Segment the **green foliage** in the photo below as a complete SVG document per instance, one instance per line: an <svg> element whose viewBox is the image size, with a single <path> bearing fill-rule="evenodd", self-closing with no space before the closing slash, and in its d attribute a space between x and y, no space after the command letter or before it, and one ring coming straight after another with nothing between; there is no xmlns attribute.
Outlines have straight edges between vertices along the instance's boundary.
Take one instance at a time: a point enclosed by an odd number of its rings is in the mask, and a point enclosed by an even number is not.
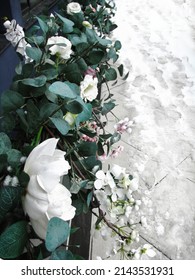
<svg viewBox="0 0 195 280"><path fill-rule="evenodd" d="M14 111L24 105L24 99L22 95L17 92L10 90L6 90L2 95L1 100L1 104L3 111L3 112L7 113L6 112Z"/></svg>
<svg viewBox="0 0 195 280"><path fill-rule="evenodd" d="M56 217L52 218L51 218L48 224L46 237L45 244L48 251L52 252L58 247L64 243L67 239L70 233L70 229L68 223L61 219Z"/></svg>
<svg viewBox="0 0 195 280"><path fill-rule="evenodd" d="M21 255L23 251L26 244L28 235L27 234L27 222L25 221L20 221L16 223L7 228L0 236L0 257L4 259L11 259L16 258Z"/></svg>

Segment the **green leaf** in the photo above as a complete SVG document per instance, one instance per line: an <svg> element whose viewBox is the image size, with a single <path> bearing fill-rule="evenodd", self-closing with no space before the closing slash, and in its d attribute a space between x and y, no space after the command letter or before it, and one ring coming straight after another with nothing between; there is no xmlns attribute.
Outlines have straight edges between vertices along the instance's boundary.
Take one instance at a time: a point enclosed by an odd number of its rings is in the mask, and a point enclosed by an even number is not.
<svg viewBox="0 0 195 280"><path fill-rule="evenodd" d="M17 257L21 255L24 249L25 243L26 245L28 235L27 232L27 222L25 221L20 221L14 224L13 224L4 231L0 236L0 257L4 259L12 259Z"/></svg>
<svg viewBox="0 0 195 280"><path fill-rule="evenodd" d="M68 102L67 103L65 106L65 107L70 113L74 114L78 114L82 112L83 110L83 106L76 100L72 100Z"/></svg>
<svg viewBox="0 0 195 280"><path fill-rule="evenodd" d="M96 34L94 30L88 28L86 29L86 33L87 39L89 44L94 44L98 42L99 38Z"/></svg>
<svg viewBox="0 0 195 280"><path fill-rule="evenodd" d="M49 102L45 102L45 103L42 107L41 105L40 113L40 117L41 121L44 121L48 119L58 108L59 110L59 106L56 104L51 103Z"/></svg>
<svg viewBox="0 0 195 280"><path fill-rule="evenodd" d="M72 64L68 64L64 69L65 75L67 80L69 80L69 82L73 83L80 84L80 83L83 79L80 69L77 64L78 63L70 63Z"/></svg>
<svg viewBox="0 0 195 280"><path fill-rule="evenodd" d="M118 55L116 52L116 50L112 47L111 47L108 53L108 58L113 60L113 62L114 64L117 60L119 56Z"/></svg>
<svg viewBox="0 0 195 280"><path fill-rule="evenodd" d="M39 48L33 47L26 47L26 52L28 56L29 57L35 61L36 63L40 62L40 60L42 56L42 52Z"/></svg>
<svg viewBox="0 0 195 280"><path fill-rule="evenodd" d="M102 110L101 113L102 115L106 115L108 113L116 106L114 102L110 101L108 102L103 104Z"/></svg>
<svg viewBox="0 0 195 280"><path fill-rule="evenodd" d="M15 149L10 149L7 153L8 159L8 163L11 165L9 166L16 167L19 165L21 165L20 160L22 156L21 152Z"/></svg>
<svg viewBox="0 0 195 280"><path fill-rule="evenodd" d="M94 167L95 166L99 166L100 170L102 167L102 162L99 160L98 160L96 155L91 155L93 156L89 156L83 160L83 163L88 170L92 170Z"/></svg>
<svg viewBox="0 0 195 280"><path fill-rule="evenodd" d="M2 119L1 120L0 126L1 126L2 131L9 133L10 132L14 129L16 121L15 115L14 117L13 114L9 113L5 115L4 115Z"/></svg>
<svg viewBox="0 0 195 280"><path fill-rule="evenodd" d="M37 17L35 18L37 19L40 26L40 27L44 33L47 33L48 31L48 26L41 18Z"/></svg>
<svg viewBox="0 0 195 280"><path fill-rule="evenodd" d="M29 182L30 178L28 174L23 171L19 174L18 178L20 183L20 185L21 187L26 188Z"/></svg>
<svg viewBox="0 0 195 280"><path fill-rule="evenodd" d="M95 65L100 63L104 56L104 52L102 51L91 51L88 56L87 59L88 63L91 65Z"/></svg>
<svg viewBox="0 0 195 280"><path fill-rule="evenodd" d="M109 68L109 69L105 71L105 77L107 81L109 81L117 79L117 73L115 69L113 68Z"/></svg>
<svg viewBox="0 0 195 280"><path fill-rule="evenodd" d="M42 87L44 84L45 86L45 84L47 80L46 76L42 75L41 76L34 78L28 78L24 79L21 81L23 84L28 85L34 87Z"/></svg>
<svg viewBox="0 0 195 280"><path fill-rule="evenodd" d="M8 91L3 92L1 99L1 104L3 111L3 112L7 112L14 111L24 105L24 99L20 93L10 90L6 90Z"/></svg>
<svg viewBox="0 0 195 280"><path fill-rule="evenodd" d="M76 46L76 51L79 53L77 54L82 54L84 51L88 49L90 45L86 42L81 42L83 43L78 43Z"/></svg>
<svg viewBox="0 0 195 280"><path fill-rule="evenodd" d="M114 48L117 50L120 50L122 46L120 41L116 40L114 44Z"/></svg>
<svg viewBox="0 0 195 280"><path fill-rule="evenodd" d="M0 154L0 174L6 167L7 169L7 155L5 154ZM1 187L0 189L1 191Z"/></svg>
<svg viewBox="0 0 195 280"><path fill-rule="evenodd" d="M89 156L96 155L97 149L97 144L94 142L83 142L78 145L79 153L82 156Z"/></svg>
<svg viewBox="0 0 195 280"><path fill-rule="evenodd" d="M54 218L51 218L48 224L46 236L45 245L48 251L54 251L55 249L66 241L70 233L70 231L69 224L65 221L57 217L52 217Z"/></svg>
<svg viewBox="0 0 195 280"><path fill-rule="evenodd" d="M41 70L41 74L45 76L46 76L48 82L49 81L54 79L58 76L58 72L56 68L50 65L48 66L49 65L44 65L43 69Z"/></svg>
<svg viewBox="0 0 195 280"><path fill-rule="evenodd" d="M122 63L118 68L118 69L120 76L123 76L124 67Z"/></svg>
<svg viewBox="0 0 195 280"><path fill-rule="evenodd" d="M0 154L4 154L8 152L12 147L11 142L9 138L4 132L0 132Z"/></svg>
<svg viewBox="0 0 195 280"><path fill-rule="evenodd" d="M39 110L32 100L29 100L27 103L27 120L29 132L31 133L35 130L36 130L40 122L39 117Z"/></svg>
<svg viewBox="0 0 195 280"><path fill-rule="evenodd" d="M112 41L107 39L102 38L98 36L97 37L99 44L100 44L105 47L108 45L112 44Z"/></svg>
<svg viewBox="0 0 195 280"><path fill-rule="evenodd" d="M14 187L8 186L4 187L4 186L0 188L0 224L3 219L4 219L6 214L10 211L15 208L18 203L20 202L21 194L21 188L19 187Z"/></svg>
<svg viewBox="0 0 195 280"><path fill-rule="evenodd" d="M70 129L70 127L68 123L69 122L67 122L64 120L60 118L58 118L50 117L50 119L55 126L62 135L66 135Z"/></svg>
<svg viewBox="0 0 195 280"><path fill-rule="evenodd" d="M66 33L71 33L73 30L74 22L68 19L63 17L57 13L55 14L62 20L63 24L63 32Z"/></svg>
<svg viewBox="0 0 195 280"><path fill-rule="evenodd" d="M77 95L75 93L67 82L62 82L58 81L56 82L55 82L49 87L49 91L52 92L57 95L62 97L63 98L69 98L71 99L76 98Z"/></svg>
<svg viewBox="0 0 195 280"><path fill-rule="evenodd" d="M92 191L88 194L87 198L87 202L88 208L90 204L93 196L93 192Z"/></svg>
<svg viewBox="0 0 195 280"><path fill-rule="evenodd" d="M59 248L57 249L53 252L52 253L50 259L51 260L74 260L75 258L71 251L67 250L64 248Z"/></svg>
<svg viewBox="0 0 195 280"><path fill-rule="evenodd" d="M80 123L81 122L83 122L89 120L92 114L92 105L90 103L86 103L82 112L77 116L76 121L76 123L77 127Z"/></svg>
<svg viewBox="0 0 195 280"><path fill-rule="evenodd" d="M74 34L70 34L68 37L68 38L71 42L73 46L76 46L80 44L86 44L86 42L88 46L89 44L87 42L87 36L83 33L79 34L81 35Z"/></svg>
<svg viewBox="0 0 195 280"><path fill-rule="evenodd" d="M112 136L110 140L110 145L112 145L117 142L121 139L121 134L120 134L116 132L112 135Z"/></svg>

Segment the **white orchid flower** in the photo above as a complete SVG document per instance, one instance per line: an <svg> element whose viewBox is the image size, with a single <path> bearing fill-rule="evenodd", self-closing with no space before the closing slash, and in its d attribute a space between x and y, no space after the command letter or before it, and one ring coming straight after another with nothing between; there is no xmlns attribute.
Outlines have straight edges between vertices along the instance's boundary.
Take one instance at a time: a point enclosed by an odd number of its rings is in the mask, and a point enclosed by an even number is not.
<svg viewBox="0 0 195 280"><path fill-rule="evenodd" d="M75 208L71 204L71 195L68 189L60 183L60 177L67 174L70 167L69 163L64 158L65 153L55 148L59 139L52 138L46 140L36 147L33 150L28 157L23 170L31 177L27 187L27 192L23 199L23 204L24 210L28 215L33 228L36 233L40 238L45 239L46 235L47 227L49 220L53 217L58 217L66 221L72 219L75 214Z"/></svg>

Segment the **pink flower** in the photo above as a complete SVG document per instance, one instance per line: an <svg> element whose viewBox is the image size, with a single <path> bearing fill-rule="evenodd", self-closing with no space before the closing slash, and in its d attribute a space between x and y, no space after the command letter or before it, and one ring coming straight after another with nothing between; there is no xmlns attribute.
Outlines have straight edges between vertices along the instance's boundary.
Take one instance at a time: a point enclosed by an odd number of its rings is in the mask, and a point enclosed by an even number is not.
<svg viewBox="0 0 195 280"><path fill-rule="evenodd" d="M113 149L110 155L113 159L114 158L118 157L120 153L124 150L124 147L120 145L121 146L119 146L115 149Z"/></svg>
<svg viewBox="0 0 195 280"><path fill-rule="evenodd" d="M119 121L115 126L114 124L114 128L116 131L117 132L121 134L124 132L126 132L131 133L132 131L131 126L132 128L133 122L128 120L130 119L126 117L127 118L123 118L125 119Z"/></svg>
<svg viewBox="0 0 195 280"><path fill-rule="evenodd" d="M92 69L94 68L89 67L84 73L85 76L88 75L92 76L94 79L96 76L96 70Z"/></svg>

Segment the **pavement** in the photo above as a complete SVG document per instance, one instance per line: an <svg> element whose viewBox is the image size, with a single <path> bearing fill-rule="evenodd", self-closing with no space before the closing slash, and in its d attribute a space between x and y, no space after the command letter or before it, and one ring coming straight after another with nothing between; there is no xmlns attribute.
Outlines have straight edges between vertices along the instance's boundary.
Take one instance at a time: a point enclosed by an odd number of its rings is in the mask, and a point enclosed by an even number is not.
<svg viewBox="0 0 195 280"><path fill-rule="evenodd" d="M144 214L147 220L147 226L140 231L140 244L151 243L156 251L156 259L172 259L195 260L195 254L195 136L195 21L195 4L190 0L167 0L163 1L151 0L116 0L117 9L116 21L118 28L113 36L121 41L123 46L119 63L124 63L126 69L131 71L127 81L119 80L115 86L111 86L111 90L118 105L114 110L114 114L120 119L127 117L134 121L134 126L131 134L123 134L120 144L126 147L124 151L114 162L127 168L130 173L139 175L140 183L139 190L145 201ZM92 237L91 244L91 259L96 259L97 256L105 256L111 245L111 240L105 241L100 237ZM112 132L116 119L110 113L108 130ZM117 254L113 259L121 259ZM124 28L129 31L124 33Z"/></svg>

